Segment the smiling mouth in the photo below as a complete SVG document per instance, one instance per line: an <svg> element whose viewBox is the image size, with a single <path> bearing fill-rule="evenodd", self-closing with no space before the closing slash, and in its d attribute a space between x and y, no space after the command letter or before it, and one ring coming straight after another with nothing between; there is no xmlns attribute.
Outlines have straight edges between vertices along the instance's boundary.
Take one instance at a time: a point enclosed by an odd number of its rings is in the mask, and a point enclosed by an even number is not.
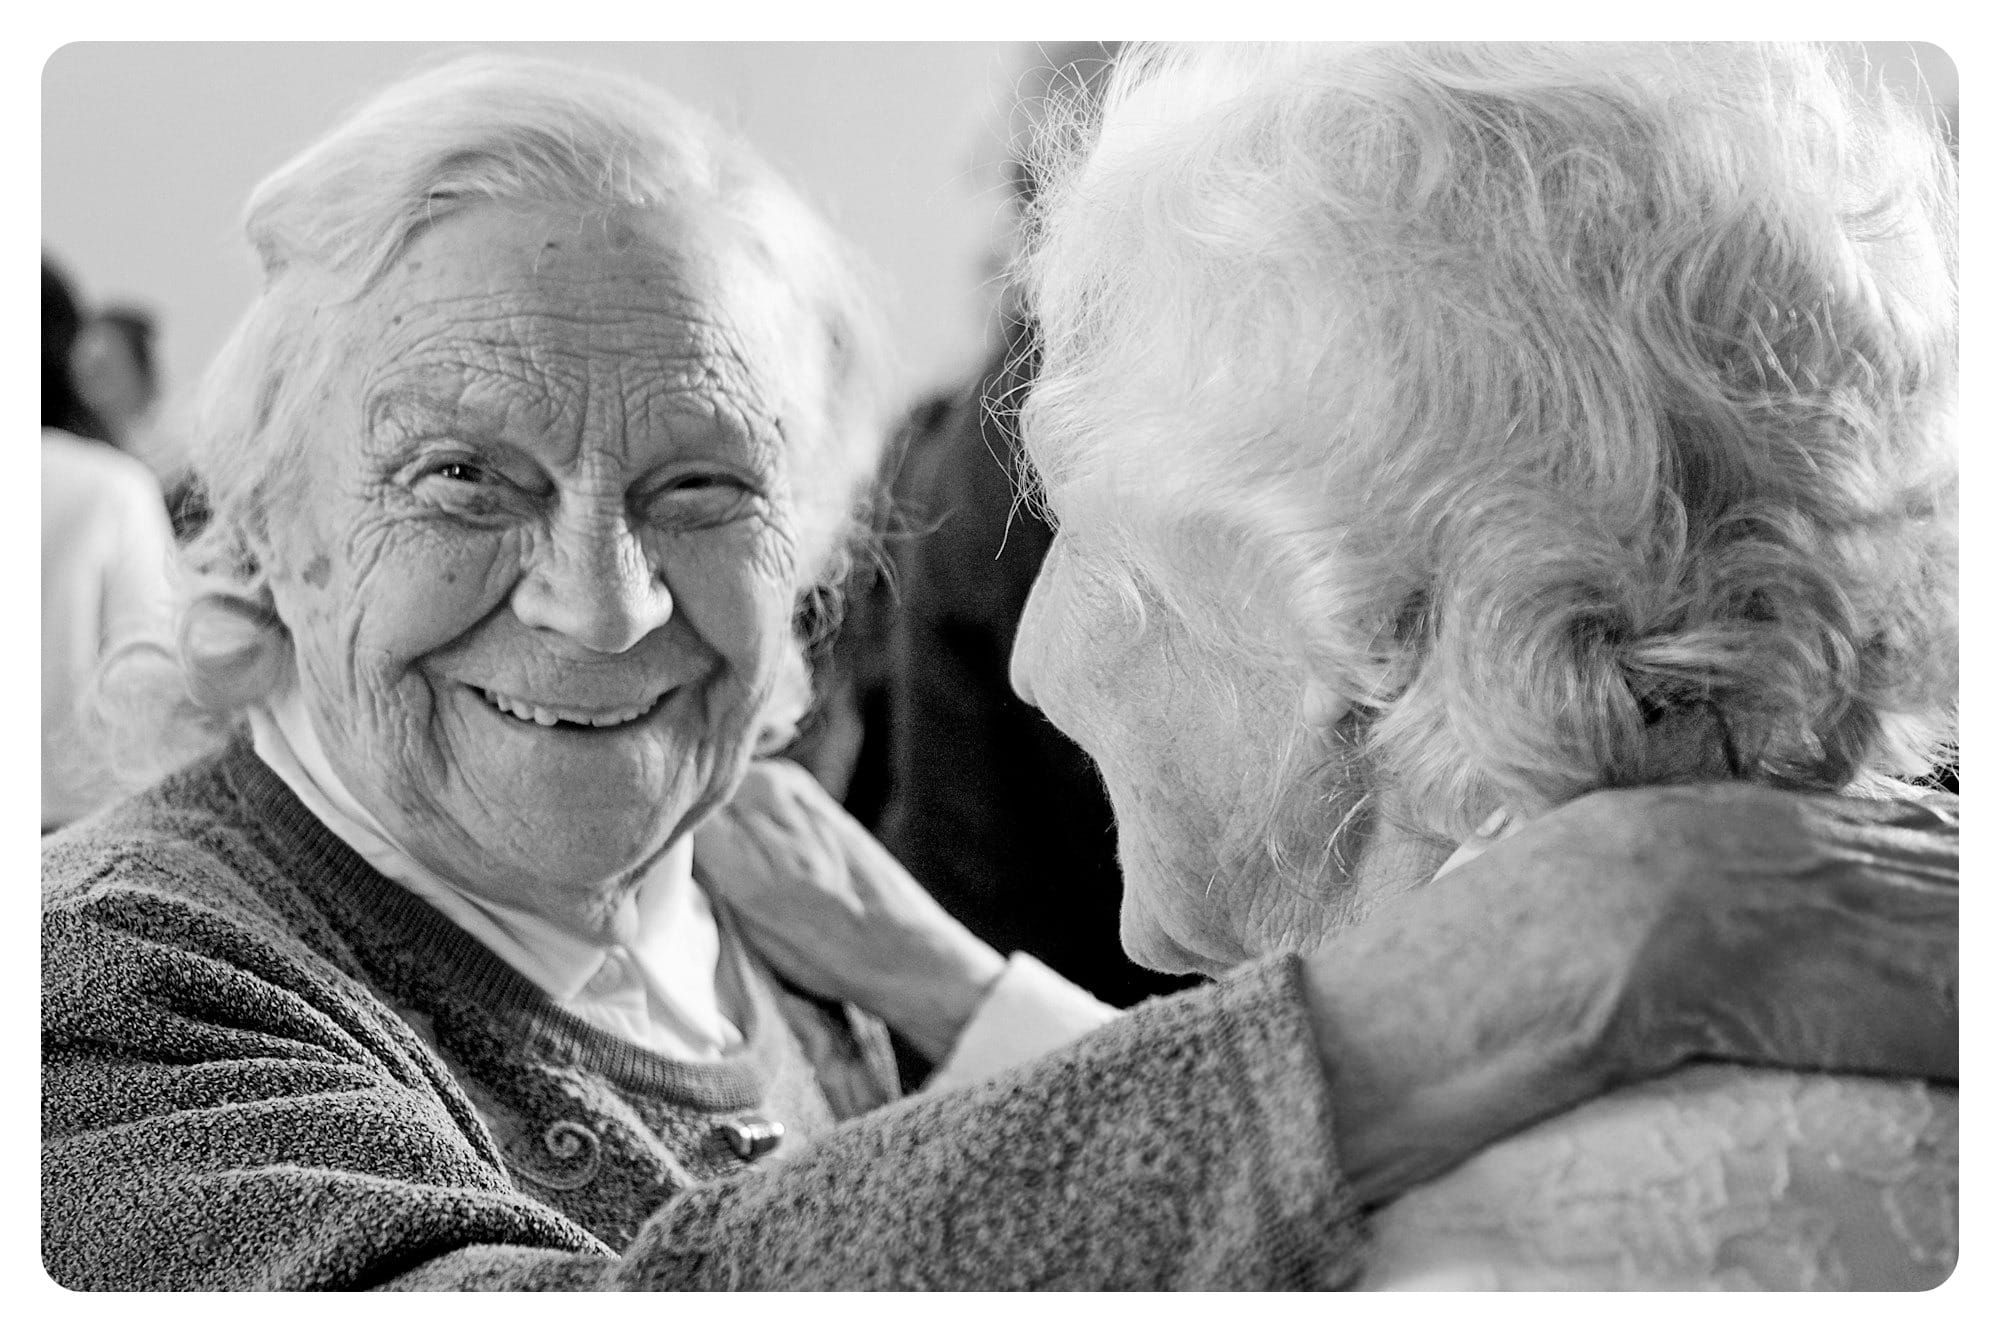
<svg viewBox="0 0 2000 1333"><path fill-rule="evenodd" d="M552 706L519 699L482 687L471 687L494 710L512 719L546 728L557 729L601 730L619 727L646 718L655 711L671 691L664 691L643 704L621 708L590 710Z"/></svg>

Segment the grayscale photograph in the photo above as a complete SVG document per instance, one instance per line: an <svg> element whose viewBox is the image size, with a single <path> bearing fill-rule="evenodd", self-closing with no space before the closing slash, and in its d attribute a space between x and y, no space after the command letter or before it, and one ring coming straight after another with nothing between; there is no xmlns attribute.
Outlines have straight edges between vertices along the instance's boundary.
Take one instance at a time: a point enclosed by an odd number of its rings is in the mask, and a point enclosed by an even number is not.
<svg viewBox="0 0 2000 1333"><path fill-rule="evenodd" d="M68 1291L1904 1291L1945 1285L1959 1256L1959 114L1954 53L1926 41L71 42L42 66L40 1271Z"/></svg>

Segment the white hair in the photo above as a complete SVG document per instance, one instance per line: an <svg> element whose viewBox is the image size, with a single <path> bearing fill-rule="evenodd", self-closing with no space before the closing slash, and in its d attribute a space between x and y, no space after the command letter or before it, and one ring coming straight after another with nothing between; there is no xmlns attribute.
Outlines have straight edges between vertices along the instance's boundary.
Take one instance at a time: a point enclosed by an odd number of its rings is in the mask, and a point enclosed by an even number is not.
<svg viewBox="0 0 2000 1333"><path fill-rule="evenodd" d="M699 113L641 81L542 61L480 54L421 72L379 94L255 188L245 214L245 230L262 266L262 288L204 378L194 407L192 461L213 517L183 553L183 596L176 651L128 654L105 676L98 713L121 749L157 747L184 758L188 729L210 738L280 684L287 637L255 553L265 523L301 478L322 385L346 347L326 310L364 295L424 230L479 204L693 210L725 222L793 293L823 334L827 394L819 420L788 421L806 597L825 596L843 574L851 544L863 538L893 405L889 346L863 263L751 148Z"/></svg>
<svg viewBox="0 0 2000 1333"><path fill-rule="evenodd" d="M1042 333L1040 376L1023 411L1027 449L1054 517L1104 554L1136 609L1157 601L1207 640L1261 654L1358 706L1368 771L1435 833L1462 837L1495 807L1529 813L1589 789L1687 776L1663 762L1652 723L1701 718L1742 777L1816 789L1926 769L1950 748L1956 714L1956 167L1926 112L1852 76L1836 54L1804 46L1492 44L1147 49L1120 62L1095 138L1050 164L1024 280Z"/></svg>

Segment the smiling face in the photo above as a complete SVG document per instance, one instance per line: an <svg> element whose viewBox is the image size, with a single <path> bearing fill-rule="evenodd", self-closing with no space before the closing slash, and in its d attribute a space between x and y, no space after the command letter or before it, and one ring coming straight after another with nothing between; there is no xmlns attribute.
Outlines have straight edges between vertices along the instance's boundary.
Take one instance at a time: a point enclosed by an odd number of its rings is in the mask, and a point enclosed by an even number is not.
<svg viewBox="0 0 2000 1333"><path fill-rule="evenodd" d="M326 385L296 510L274 514L266 560L279 615L292 636L301 691L332 766L360 802L417 858L476 892L559 919L601 921L633 875L728 795L747 763L757 714L783 662L800 574L785 422L815 421L816 364L796 301L721 231L653 213L528 212L488 205L450 218L417 239L373 291L336 317L345 354Z"/></svg>

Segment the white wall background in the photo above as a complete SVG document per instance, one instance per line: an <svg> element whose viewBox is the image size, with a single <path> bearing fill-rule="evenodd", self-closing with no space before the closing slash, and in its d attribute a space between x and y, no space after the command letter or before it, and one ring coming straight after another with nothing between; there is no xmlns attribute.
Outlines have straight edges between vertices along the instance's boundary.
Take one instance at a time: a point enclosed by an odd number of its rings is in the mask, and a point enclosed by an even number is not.
<svg viewBox="0 0 2000 1333"><path fill-rule="evenodd" d="M889 280L892 315L910 371L911 392L960 375L977 356L985 328L978 285L983 251L998 214L997 112L1024 45L996 43L81 43L57 48L43 69L43 243L71 272L87 301L128 300L152 307L161 321L161 359L169 395L185 393L255 291L255 266L237 225L252 186L371 92L421 65L471 49L520 51L639 75L707 110L760 146L872 258Z"/></svg>
<svg viewBox="0 0 2000 1333"><path fill-rule="evenodd" d="M370 92L423 64L469 49L517 50L637 74L712 112L759 146L817 201L882 270L913 393L963 374L977 356L986 320L978 288L984 251L999 212L999 118L1013 75L1033 49L1023 43L919 42L771 43L361 43L77 42L57 49L43 68L42 242L73 273L87 301L132 300L153 308L160 318L163 371L170 397L185 393L254 291L255 268L238 232L237 217L252 186ZM1855 48L1898 84L1927 86L1940 103L1956 109L1958 75L1938 46L1880 41Z"/></svg>

